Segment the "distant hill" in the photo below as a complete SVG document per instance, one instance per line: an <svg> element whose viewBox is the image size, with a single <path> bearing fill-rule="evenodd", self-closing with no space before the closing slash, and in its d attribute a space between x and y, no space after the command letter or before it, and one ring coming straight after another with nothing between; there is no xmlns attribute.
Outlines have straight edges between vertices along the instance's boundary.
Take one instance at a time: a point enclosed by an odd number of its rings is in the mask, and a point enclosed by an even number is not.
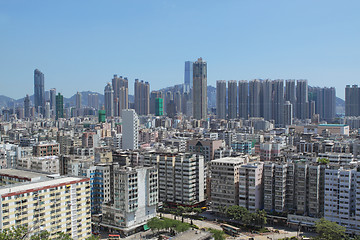
<svg viewBox="0 0 360 240"><path fill-rule="evenodd" d="M2 95L0 95L0 108L13 106L14 102L16 106L23 105L24 97L16 100L12 98ZM216 88L210 85L209 85L207 90L208 96L208 107L211 108L216 107ZM102 106L104 103L104 95L96 92L88 91L81 92L82 96L82 105L87 107L88 103L88 95L92 93L97 93L99 96L99 106ZM345 114L345 101L337 96L336 99L336 114ZM70 104L70 106L75 105L76 99L76 94L75 94L69 98L64 98L64 104ZM159 90L161 91L177 91L182 89L182 85L177 85L165 88ZM134 102L134 96L129 94L129 102ZM34 96L32 94L29 99L34 103ZM47 96L49 95L48 90L45 95Z"/></svg>
<svg viewBox="0 0 360 240"><path fill-rule="evenodd" d="M342 99L338 97L336 97L336 113L339 114L345 114L345 101Z"/></svg>
<svg viewBox="0 0 360 240"><path fill-rule="evenodd" d="M10 105L10 104L15 100L11 98L3 95L0 95L0 108L3 107Z"/></svg>
<svg viewBox="0 0 360 240"><path fill-rule="evenodd" d="M6 96L0 95L0 108L5 107L9 107L13 105L14 104L17 106L22 106L24 101L24 99L25 97L18 99L14 99ZM103 105L104 103L104 95L96 92L88 91L83 91L82 93L81 91L82 97L81 101L83 106L87 106L88 104L88 95L92 93L97 93L99 96L99 106ZM76 94L75 94L69 98L64 97L64 104L70 104L70 106L75 105L76 99ZM34 100L34 95L31 95L30 98L30 99L33 104ZM49 96L49 94L47 90L45 93L45 96Z"/></svg>

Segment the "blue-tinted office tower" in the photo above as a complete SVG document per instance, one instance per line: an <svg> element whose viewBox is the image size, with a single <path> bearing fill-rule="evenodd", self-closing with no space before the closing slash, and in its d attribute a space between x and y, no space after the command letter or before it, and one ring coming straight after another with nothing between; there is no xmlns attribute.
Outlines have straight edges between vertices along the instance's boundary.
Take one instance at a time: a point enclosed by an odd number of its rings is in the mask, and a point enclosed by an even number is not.
<svg viewBox="0 0 360 240"><path fill-rule="evenodd" d="M45 99L44 80L44 74L40 71L37 69L35 69L34 72L34 103L36 112L44 115L45 109Z"/></svg>
<svg viewBox="0 0 360 240"><path fill-rule="evenodd" d="M193 62L191 61L186 61L185 63L185 67L184 80L185 92L189 92L193 85Z"/></svg>

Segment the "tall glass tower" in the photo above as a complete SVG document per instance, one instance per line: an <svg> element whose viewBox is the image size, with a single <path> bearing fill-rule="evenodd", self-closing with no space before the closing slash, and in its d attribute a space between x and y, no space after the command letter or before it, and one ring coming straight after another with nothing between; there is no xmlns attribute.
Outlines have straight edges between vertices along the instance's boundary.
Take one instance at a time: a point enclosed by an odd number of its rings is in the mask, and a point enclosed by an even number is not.
<svg viewBox="0 0 360 240"><path fill-rule="evenodd" d="M34 99L35 111L38 113L44 114L45 110L45 99L44 80L44 74L40 71L37 69L35 69L34 72Z"/></svg>
<svg viewBox="0 0 360 240"><path fill-rule="evenodd" d="M185 64L184 81L184 92L190 92L190 90L193 86L193 62L191 61L186 61Z"/></svg>

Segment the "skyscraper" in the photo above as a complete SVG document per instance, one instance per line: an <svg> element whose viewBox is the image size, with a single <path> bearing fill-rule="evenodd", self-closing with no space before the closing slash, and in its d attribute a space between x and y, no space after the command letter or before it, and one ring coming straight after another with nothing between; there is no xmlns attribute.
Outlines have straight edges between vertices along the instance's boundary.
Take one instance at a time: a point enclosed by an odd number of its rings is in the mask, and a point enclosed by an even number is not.
<svg viewBox="0 0 360 240"><path fill-rule="evenodd" d="M155 116L162 116L163 114L163 98L156 98L155 101Z"/></svg>
<svg viewBox="0 0 360 240"><path fill-rule="evenodd" d="M345 92L345 115L348 116L359 116L360 114L360 88L357 86L359 85L355 85L349 86L351 85L346 85Z"/></svg>
<svg viewBox="0 0 360 240"><path fill-rule="evenodd" d="M292 125L293 117L293 112L292 114L293 109L292 108L292 103L291 105L290 101L285 101L284 108L284 124L285 126Z"/></svg>
<svg viewBox="0 0 360 240"><path fill-rule="evenodd" d="M264 80L259 82L261 87L260 90L260 115L262 118L263 116L265 120L269 120L273 119L272 116L272 86L273 82L270 80Z"/></svg>
<svg viewBox="0 0 360 240"><path fill-rule="evenodd" d="M296 85L295 80L286 80L285 100L285 101L289 101L292 105L293 109L293 117L295 117L296 113Z"/></svg>
<svg viewBox="0 0 360 240"><path fill-rule="evenodd" d="M176 113L181 113L182 111L182 96L180 92L181 91L176 91L174 94L174 100L176 111Z"/></svg>
<svg viewBox="0 0 360 240"><path fill-rule="evenodd" d="M77 92L76 95L76 109L81 109L81 100L82 96L80 92Z"/></svg>
<svg viewBox="0 0 360 240"><path fill-rule="evenodd" d="M184 92L190 92L190 88L194 87L193 86L193 62L189 61L186 61L185 64L184 82L185 90Z"/></svg>
<svg viewBox="0 0 360 240"><path fill-rule="evenodd" d="M114 115L116 116L120 116L122 111L122 109L127 109L128 107L128 80L126 77L124 78L121 76L119 77L115 74L112 80L112 86L114 93Z"/></svg>
<svg viewBox="0 0 360 240"><path fill-rule="evenodd" d="M156 100L157 98L161 98L162 100L161 104L163 105L163 96L161 91L151 91L150 96L150 114L156 114ZM162 110L163 112L163 107Z"/></svg>
<svg viewBox="0 0 360 240"><path fill-rule="evenodd" d="M219 80L217 81L216 92L216 114L218 119L225 119L226 117L226 81L224 80Z"/></svg>
<svg viewBox="0 0 360 240"><path fill-rule="evenodd" d="M308 113L309 104L308 99L308 85L307 80L297 80L296 93L296 98L297 102L296 107L297 114L296 115L298 119L305 119L309 118Z"/></svg>
<svg viewBox="0 0 360 240"><path fill-rule="evenodd" d="M229 81L228 82L228 119L236 119L237 117L237 81L235 80L231 80Z"/></svg>
<svg viewBox="0 0 360 240"><path fill-rule="evenodd" d="M242 118L247 119L248 117L249 112L248 101L248 93L249 85L248 81L242 80L240 80L239 83L238 87L239 87L238 91L239 103L239 118Z"/></svg>
<svg viewBox="0 0 360 240"><path fill-rule="evenodd" d="M114 92L110 83L108 83L105 88L104 91L104 96L105 106L106 116L109 117L114 116L114 104L113 99Z"/></svg>
<svg viewBox="0 0 360 240"><path fill-rule="evenodd" d="M168 113L168 109L167 108L171 101L173 101L173 95L171 91L167 91L165 94L164 103L164 110L166 113L166 114Z"/></svg>
<svg viewBox="0 0 360 240"><path fill-rule="evenodd" d="M30 98L28 94L27 94L25 98L24 99L24 117L26 118L30 118Z"/></svg>
<svg viewBox="0 0 360 240"><path fill-rule="evenodd" d="M58 95L56 97L56 120L60 119L58 118L63 118L64 116L64 111L63 107L64 109L63 98L63 94L62 96L59 92Z"/></svg>
<svg viewBox="0 0 360 240"><path fill-rule="evenodd" d="M140 81L137 79L135 79L134 88L134 100L135 110L137 114L142 115L148 115L150 112L150 86L148 82Z"/></svg>
<svg viewBox="0 0 360 240"><path fill-rule="evenodd" d="M138 117L134 109L123 109L122 112L122 124L123 128L122 141L122 145L123 149L132 149L130 150L138 149L138 140L139 122Z"/></svg>
<svg viewBox="0 0 360 240"><path fill-rule="evenodd" d="M44 116L46 119L50 119L51 115L50 102L51 101L46 101L45 106L45 112Z"/></svg>
<svg viewBox="0 0 360 240"><path fill-rule="evenodd" d="M92 94L88 94L88 106L96 109L99 109L99 97L97 93L90 93Z"/></svg>
<svg viewBox="0 0 360 240"><path fill-rule="evenodd" d="M276 80L274 81L273 82L273 102L272 100L273 106L273 118L275 121L275 126L278 127L283 127L284 123L284 81L282 80Z"/></svg>
<svg viewBox="0 0 360 240"><path fill-rule="evenodd" d="M323 120L330 122L335 118L336 98L336 93L335 88L331 87L331 88L324 87L326 88L314 87L309 87L309 92L310 110L309 118L310 116L311 118L313 113L319 114L320 119ZM315 107L315 112L311 111L312 101L314 101Z"/></svg>
<svg viewBox="0 0 360 240"><path fill-rule="evenodd" d="M55 111L56 107L56 90L57 89L53 88L51 89L50 90L50 109Z"/></svg>
<svg viewBox="0 0 360 240"><path fill-rule="evenodd" d="M323 118L325 120L329 122L330 121L334 120L336 113L336 91L334 87L329 87L331 88L324 87L326 88L323 88L324 103Z"/></svg>
<svg viewBox="0 0 360 240"><path fill-rule="evenodd" d="M44 74L40 71L37 69L35 69L34 72L34 103L36 112L39 113L44 114L45 106L45 99L44 80Z"/></svg>
<svg viewBox="0 0 360 240"><path fill-rule="evenodd" d="M207 63L200 58L195 62L193 64L193 118L198 120L207 118Z"/></svg>
<svg viewBox="0 0 360 240"><path fill-rule="evenodd" d="M249 82L249 113L250 117L260 117L260 96L261 84L260 80L259 80L256 79Z"/></svg>

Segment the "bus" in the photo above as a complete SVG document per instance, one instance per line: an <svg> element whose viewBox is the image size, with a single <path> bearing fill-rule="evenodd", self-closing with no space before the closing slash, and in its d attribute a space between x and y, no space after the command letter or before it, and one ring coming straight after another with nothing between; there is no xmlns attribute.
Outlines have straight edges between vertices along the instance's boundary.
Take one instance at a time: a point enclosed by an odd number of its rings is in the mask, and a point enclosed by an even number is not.
<svg viewBox="0 0 360 240"><path fill-rule="evenodd" d="M241 231L241 229L237 227L230 225L226 224L222 224L221 227L222 227L224 232L227 234L235 237L240 235Z"/></svg>
<svg viewBox="0 0 360 240"><path fill-rule="evenodd" d="M120 235L116 234L109 234L108 236L108 240L119 240L120 239Z"/></svg>

